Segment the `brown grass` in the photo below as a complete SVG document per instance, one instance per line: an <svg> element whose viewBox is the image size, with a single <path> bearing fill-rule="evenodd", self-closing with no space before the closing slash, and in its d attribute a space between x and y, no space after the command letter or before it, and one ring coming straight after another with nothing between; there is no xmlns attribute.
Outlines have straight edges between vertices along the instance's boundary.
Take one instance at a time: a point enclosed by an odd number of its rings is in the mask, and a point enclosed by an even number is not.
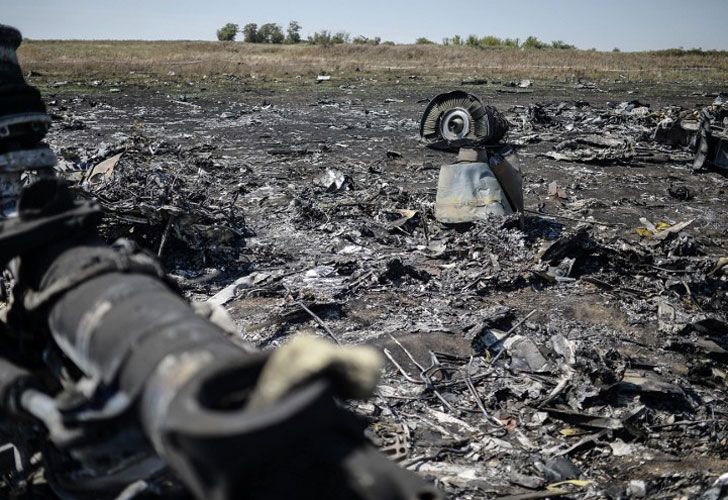
<svg viewBox="0 0 728 500"><path fill-rule="evenodd" d="M553 80L573 80L577 79L667 82L726 82L728 78L728 52L687 53L676 51L621 53L550 49L530 50L421 45L375 46L343 45L328 47L301 45L255 45L232 42L170 41L26 41L18 52L25 69L53 75L120 76L133 72L163 76L172 72L181 76L232 74L243 76L262 75L279 78L314 75L319 73L409 76L414 75L450 80L470 77L493 78L533 78Z"/></svg>

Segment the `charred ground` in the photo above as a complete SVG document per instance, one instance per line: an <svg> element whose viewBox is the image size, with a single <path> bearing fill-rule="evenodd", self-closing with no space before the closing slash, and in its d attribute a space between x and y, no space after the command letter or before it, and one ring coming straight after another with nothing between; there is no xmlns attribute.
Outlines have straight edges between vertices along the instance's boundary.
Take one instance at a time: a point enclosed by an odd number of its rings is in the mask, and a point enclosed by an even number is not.
<svg viewBox="0 0 728 500"><path fill-rule="evenodd" d="M577 498L621 498L628 494L664 498L697 496L728 468L728 406L725 402L728 285L715 264L727 254L726 178L712 172L691 172L692 156L685 148L655 144L650 135L668 105L696 111L715 101L715 86L619 84L540 84L522 90L497 83L468 89L505 112L513 127L507 139L519 147L527 210L522 230L513 219L446 228L432 216L438 169L452 156L424 149L418 141L418 120L427 98L452 88L404 75L399 79L314 82L306 79L265 84L244 78L87 81L38 81L55 121L48 140L62 158L61 167L74 183L88 176L84 170L123 152L113 171L93 185L78 183L79 193L97 198L108 213L103 229L110 239L126 235L161 255L169 271L191 300L205 300L236 282L226 303L245 339L265 349L305 330L331 335L346 343L372 342L386 349L390 360L377 398L356 408L371 421L371 438L404 465L434 479L454 498L570 496ZM544 156L565 141L586 134L633 139L622 158L583 162L559 161ZM493 329L507 331L534 309L499 360ZM641 218L653 224L693 222L679 232L656 238ZM564 259L574 259L566 280L553 280ZM326 171L341 182L341 189L330 188ZM579 478L569 483L547 492L546 485ZM649 103L647 114L631 111Z"/></svg>

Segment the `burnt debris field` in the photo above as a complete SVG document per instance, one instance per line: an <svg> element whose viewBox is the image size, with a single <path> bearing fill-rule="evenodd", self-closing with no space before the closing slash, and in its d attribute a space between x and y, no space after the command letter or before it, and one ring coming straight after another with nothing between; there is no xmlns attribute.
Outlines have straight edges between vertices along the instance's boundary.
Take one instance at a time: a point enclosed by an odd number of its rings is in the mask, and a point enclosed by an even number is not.
<svg viewBox="0 0 728 500"><path fill-rule="evenodd" d="M522 223L513 216L454 226L438 223L433 211L439 167L453 162L453 155L426 149L419 141L419 120L429 98L453 88L404 74L398 79L302 79L266 84L244 78L88 81L53 82L36 77L54 121L47 140L59 155L59 169L82 196L96 199L105 211L102 230L109 241L128 236L159 255L174 280L192 301L211 300L229 310L243 339L265 350L304 332L330 337L343 344L373 343L386 355L386 372L374 398L353 407L369 420L368 437L395 461L429 479L452 498L721 498L720 476L728 471L728 368L728 179L715 169L695 167L690 142L698 130L700 110L711 106L720 123L726 115L721 88L678 85L506 82L462 86L505 114L511 126L505 141L515 147L524 179L525 210Z"/></svg>

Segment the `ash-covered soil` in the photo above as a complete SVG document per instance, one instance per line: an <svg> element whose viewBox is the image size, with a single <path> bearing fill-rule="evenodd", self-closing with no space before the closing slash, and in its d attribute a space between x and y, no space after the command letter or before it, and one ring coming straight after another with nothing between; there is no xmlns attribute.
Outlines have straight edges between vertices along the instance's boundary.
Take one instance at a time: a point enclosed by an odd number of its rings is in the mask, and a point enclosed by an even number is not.
<svg viewBox="0 0 728 500"><path fill-rule="evenodd" d="M672 86L535 85L525 90L494 84L464 88L504 112L513 126L507 140L516 145L524 180L526 207L522 229L516 220L490 220L456 228L439 224L432 215L439 167L454 160L452 155L427 150L418 142L418 123L427 98L453 88L405 78L399 81L252 84L236 80L214 85L202 80L136 84L89 82L43 87L55 122L48 139L61 158L60 167L84 195L96 197L108 213L103 229L108 238L131 237L160 256L191 301L215 297L231 313L245 340L270 349L301 331L334 337L343 343L374 343L386 353L386 372L375 398L352 406L369 420L371 439L404 466L432 479L452 498L697 498L728 470L728 406L725 400L728 350L726 265L728 180L716 172L692 172L692 154L687 147L652 140L657 123L672 115L690 121L700 109L715 102L714 89ZM122 152L116 167L84 183L89 167Z"/></svg>

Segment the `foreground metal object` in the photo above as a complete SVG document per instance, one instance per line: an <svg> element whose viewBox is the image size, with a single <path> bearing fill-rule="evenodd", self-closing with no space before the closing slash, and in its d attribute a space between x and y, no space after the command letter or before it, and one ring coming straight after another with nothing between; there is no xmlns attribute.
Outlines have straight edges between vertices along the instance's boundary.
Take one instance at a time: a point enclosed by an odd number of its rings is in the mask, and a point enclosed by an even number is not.
<svg viewBox="0 0 728 500"><path fill-rule="evenodd" d="M263 363L262 357L245 365L233 361L224 366L209 366L173 394L169 391L180 373L196 362L179 358L166 362L145 394L144 421L148 431L156 440L155 445L182 476L193 480L187 483L199 498L227 499L238 498L302 498L310 495L325 498L433 498L437 493L420 484L418 479L389 462L361 441L362 422L335 404L333 388L325 381L313 382L289 395L273 407L246 411L239 392L253 385Z"/></svg>
<svg viewBox="0 0 728 500"><path fill-rule="evenodd" d="M523 211L523 193L521 172L513 148L498 143L507 133L509 125L504 116L492 106L485 106L476 96L460 91L454 91L437 96L430 101L421 118L420 136L429 148L459 152L457 162L440 168L434 216L442 223L464 223L485 219L491 216L503 216Z"/></svg>
<svg viewBox="0 0 728 500"><path fill-rule="evenodd" d="M714 106L715 109L707 108L701 113L699 127L696 139L696 154L693 168L696 170L711 168L715 169L724 173L728 173L728 130L723 125L725 120L728 116L728 107L724 102L721 106Z"/></svg>

